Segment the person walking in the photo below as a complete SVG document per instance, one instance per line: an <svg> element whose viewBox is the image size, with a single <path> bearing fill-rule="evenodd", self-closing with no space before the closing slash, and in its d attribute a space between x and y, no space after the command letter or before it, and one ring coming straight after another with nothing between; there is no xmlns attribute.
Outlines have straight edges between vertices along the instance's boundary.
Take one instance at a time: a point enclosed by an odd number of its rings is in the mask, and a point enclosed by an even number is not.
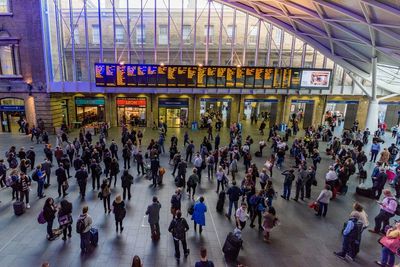
<svg viewBox="0 0 400 267"><path fill-rule="evenodd" d="M157 185L158 171L160 167L159 157L153 157L151 160L150 165L152 176L152 186L155 188Z"/></svg>
<svg viewBox="0 0 400 267"><path fill-rule="evenodd" d="M42 166L39 164L36 168L36 169L32 175L32 179L38 183L37 192L37 194L39 198L43 198L47 196L43 193L46 176L46 174L42 172Z"/></svg>
<svg viewBox="0 0 400 267"><path fill-rule="evenodd" d="M281 197L287 200L291 199L290 198L291 191L292 185L293 180L294 182L295 177L294 173L294 169L289 169L291 170L285 170L284 172L280 173L285 176L283 186L283 195L282 193Z"/></svg>
<svg viewBox="0 0 400 267"><path fill-rule="evenodd" d="M190 251L187 247L186 238L186 233L189 229L189 226L185 218L182 218L182 214L180 210L179 209L176 213L176 218L173 218L169 226L168 231L173 234L172 235L174 241L175 251L175 257L178 261L180 259L180 255L179 242L181 242L183 247L184 256L186 257L189 255Z"/></svg>
<svg viewBox="0 0 400 267"><path fill-rule="evenodd" d="M20 196L20 201L23 202L25 198L25 200L27 209L30 209L29 199L29 195L31 183L30 179L25 173L21 173L20 176L19 182Z"/></svg>
<svg viewBox="0 0 400 267"><path fill-rule="evenodd" d="M377 155L378 155L381 148L380 149L380 144L376 141L378 140L374 140L372 144L371 143L370 156L371 154L370 162L375 162L376 160Z"/></svg>
<svg viewBox="0 0 400 267"><path fill-rule="evenodd" d="M120 171L119 167L118 158L113 158L110 165L110 184L112 184L113 177L115 178L114 183L114 189L116 186L117 180L117 176Z"/></svg>
<svg viewBox="0 0 400 267"><path fill-rule="evenodd" d="M61 192L64 198L67 194L65 188L66 188L65 183L67 183L67 179L68 179L63 165L64 164L60 163L58 168L55 173L57 178L58 188L58 197L61 198Z"/></svg>
<svg viewBox="0 0 400 267"><path fill-rule="evenodd" d="M277 224L278 220L276 216L276 212L274 207L270 206L267 211L263 213L263 219L264 219L262 228L264 229L263 234L264 238L264 242L270 243L270 233L273 227L275 227Z"/></svg>
<svg viewBox="0 0 400 267"><path fill-rule="evenodd" d="M207 208L205 204L204 203L204 198L205 197L201 196L194 206L194 210L192 215L192 219L194 222L194 230L196 233L197 229L197 225L199 225L199 232L201 235L203 228L204 225L205 227L205 213L207 212Z"/></svg>
<svg viewBox="0 0 400 267"><path fill-rule="evenodd" d="M240 229L241 230L243 230L246 224L246 222L250 217L246 210L247 208L247 204L244 202L242 202L240 207L236 210L236 227Z"/></svg>
<svg viewBox="0 0 400 267"><path fill-rule="evenodd" d="M220 187L221 185L222 191L226 190L224 188L224 184L227 183L228 180L226 176L222 166L219 166L218 169L217 173L216 171L217 184L217 188L216 192L218 195Z"/></svg>
<svg viewBox="0 0 400 267"><path fill-rule="evenodd" d="M195 267L214 267L214 263L210 260L208 260L207 256L207 252L206 248L202 247L200 250L200 261L198 261L195 263Z"/></svg>
<svg viewBox="0 0 400 267"><path fill-rule="evenodd" d="M369 228L369 232L376 233L380 233L385 234L385 229L389 224L390 217L391 218L395 216L395 212L397 208L397 200L393 197L391 191L388 189L384 189L386 190L383 190L384 197L382 201L377 203L380 205L380 210L379 214L375 217L375 226L373 230Z"/></svg>
<svg viewBox="0 0 400 267"><path fill-rule="evenodd" d="M47 238L50 242L51 241L55 239L55 235L53 233L53 224L57 210L57 209L54 203L54 199L50 197L46 199L43 209L43 214L44 218L47 223Z"/></svg>
<svg viewBox="0 0 400 267"><path fill-rule="evenodd" d="M102 173L102 169L99 163L97 163L95 159L92 159L92 163L90 165L92 180L92 190L94 191L96 187L96 182L97 184L97 190L101 189L100 188L100 177Z"/></svg>
<svg viewBox="0 0 400 267"><path fill-rule="evenodd" d="M92 217L88 214L88 206L84 206L82 209L82 213L79 217L77 223L77 231L79 227L80 229L79 225L82 225L82 227L79 231L81 241L80 244L81 252L84 253L88 252L90 241L90 232L89 232L92 227L92 223L93 223Z"/></svg>
<svg viewBox="0 0 400 267"><path fill-rule="evenodd" d="M124 162L124 169L130 169L130 162L131 156L131 152L127 144L125 144L123 149L122 151L122 155Z"/></svg>
<svg viewBox="0 0 400 267"><path fill-rule="evenodd" d="M108 179L104 179L101 186L101 192L100 192L102 200L103 200L104 209L105 213L110 213L111 211L110 205L111 191L110 187L111 187L110 183L109 183Z"/></svg>
<svg viewBox="0 0 400 267"><path fill-rule="evenodd" d="M72 225L73 221L72 216L72 203L67 201L68 200L63 199L60 203L60 209L58 213L58 221L63 235L62 240L66 241L67 237L67 232L68 234L68 238L71 238L72 234Z"/></svg>
<svg viewBox="0 0 400 267"><path fill-rule="evenodd" d="M88 174L85 168L85 165L82 165L80 169L76 172L75 177L77 180L79 187L80 192L81 200L84 200L85 199L86 189Z"/></svg>
<svg viewBox="0 0 400 267"><path fill-rule="evenodd" d="M123 225L123 219L125 218L126 214L126 210L124 201L122 199L121 195L117 195L112 205L115 218L116 231L118 234L118 224L119 226L120 232L121 234L124 228Z"/></svg>
<svg viewBox="0 0 400 267"><path fill-rule="evenodd" d="M316 216L321 216L326 217L329 202L332 197L332 193L330 185L325 185L324 189L320 192L320 194L316 200L319 206L318 213L317 211Z"/></svg>
<svg viewBox="0 0 400 267"><path fill-rule="evenodd" d="M230 220L231 218L232 208L234 205L235 211L238 209L238 202L240 197L242 193L241 189L236 185L236 181L234 179L232 182L232 186L230 187L229 188L226 193L229 197L229 205L228 212L224 215Z"/></svg>
<svg viewBox="0 0 400 267"><path fill-rule="evenodd" d="M198 183L201 183L201 174L203 166L203 160L201 156L200 157L200 153L196 153L195 157L193 161L194 166L197 170L196 175L197 173L198 179Z"/></svg>
<svg viewBox="0 0 400 267"><path fill-rule="evenodd" d="M357 221L359 220L358 214L354 213L353 212L349 219L345 225L345 227L342 233L343 237L342 242L342 248L340 252L334 252L335 255L340 258L344 260L346 256L349 256L353 261L356 254L356 251L354 251L354 243L357 241L361 231L362 231L362 223Z"/></svg>
<svg viewBox="0 0 400 267"><path fill-rule="evenodd" d="M123 197L124 201L126 199L126 195L128 195L128 200L132 199L131 198L131 186L133 183L134 178L133 177L131 174L129 174L128 170L124 170L124 171L121 177L121 185L123 189Z"/></svg>
<svg viewBox="0 0 400 267"><path fill-rule="evenodd" d="M141 173L144 175L145 171L144 173L144 162L143 155L141 150L139 150L135 157L136 157L137 168L137 172L139 176L140 174ZM139 171L141 170L141 172Z"/></svg>
<svg viewBox="0 0 400 267"><path fill-rule="evenodd" d="M171 203L171 213L173 216L174 219L176 216L176 212L181 209L181 200L182 196L181 193L181 189L179 188L177 188L174 195L172 195L170 203Z"/></svg>
<svg viewBox="0 0 400 267"><path fill-rule="evenodd" d="M156 196L153 196L152 204L148 206L145 214L148 215L148 222L150 226L152 239L155 240L155 239L159 239L160 235L159 216L161 205Z"/></svg>
<svg viewBox="0 0 400 267"><path fill-rule="evenodd" d="M189 198L192 197L190 198L194 199L194 197L197 185L199 181L199 178L197 174L197 168L193 168L192 175L189 176L187 183L187 190ZM192 194L191 196L191 192L192 190Z"/></svg>

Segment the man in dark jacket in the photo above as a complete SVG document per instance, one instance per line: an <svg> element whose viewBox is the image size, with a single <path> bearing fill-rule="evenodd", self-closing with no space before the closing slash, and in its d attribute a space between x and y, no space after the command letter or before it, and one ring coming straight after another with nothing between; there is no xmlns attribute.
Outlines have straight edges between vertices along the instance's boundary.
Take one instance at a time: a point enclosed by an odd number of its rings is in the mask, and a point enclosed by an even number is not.
<svg viewBox="0 0 400 267"><path fill-rule="evenodd" d="M136 159L137 165L137 169L138 175L140 175L140 171L141 169L143 176L144 174L144 162L143 155L141 150L139 150L135 157Z"/></svg>
<svg viewBox="0 0 400 267"><path fill-rule="evenodd" d="M183 246L184 256L186 257L189 255L190 251L187 247L186 238L186 233L189 229L189 226L187 222L183 217L182 219L182 214L180 210L179 209L176 213L176 217L172 220L168 229L169 232L171 232L173 237L175 249L175 257L178 261L180 258L179 241L181 241Z"/></svg>
<svg viewBox="0 0 400 267"><path fill-rule="evenodd" d="M97 163L95 159L92 159L92 162L89 167L91 169L92 183L92 189L95 190L96 186L96 182L97 184L97 190L101 189L100 188L100 176L102 171L101 167L99 163Z"/></svg>
<svg viewBox="0 0 400 267"><path fill-rule="evenodd" d="M75 177L77 180L79 186L81 198L83 201L85 198L86 186L87 182L88 174L86 170L84 165L82 165L80 170L77 171L75 175Z"/></svg>
<svg viewBox="0 0 400 267"><path fill-rule="evenodd" d="M111 156L116 158L118 161L118 147L114 140L112 140L112 142L109 149L110 149L111 155Z"/></svg>
<svg viewBox="0 0 400 267"><path fill-rule="evenodd" d="M304 189L306 181L309 179L309 174L306 167L305 166L301 166L301 170L299 171L298 176L296 182L296 194L294 199L293 197L293 200L298 201L299 195L301 200L304 200Z"/></svg>
<svg viewBox="0 0 400 267"><path fill-rule="evenodd" d="M78 155L74 161L73 160L73 164L75 171L78 171L84 163L80 156Z"/></svg>
<svg viewBox="0 0 400 267"><path fill-rule="evenodd" d="M161 205L159 202L157 197L155 196L154 195L152 204L148 206L145 214L148 215L148 222L150 226L152 236L154 234L158 236L160 235L159 216Z"/></svg>
<svg viewBox="0 0 400 267"><path fill-rule="evenodd" d="M70 178L72 177L69 172L71 163L69 157L66 155L68 154L64 154L62 158L61 159L61 163L62 163L65 170L67 174L67 177Z"/></svg>
<svg viewBox="0 0 400 267"><path fill-rule="evenodd" d="M242 193L241 192L240 188L236 185L236 181L234 179L232 182L232 186L228 189L226 193L229 197L229 208L228 213L225 214L225 216L229 219L231 218L232 208L233 205L235 208L235 212L238 208L238 201Z"/></svg>
<svg viewBox="0 0 400 267"><path fill-rule="evenodd" d="M385 170L382 166L379 170L379 174L375 177L373 177L373 184L372 188L373 194L377 200L378 199L379 199L382 193L382 191L384 187L387 180L387 173L386 175Z"/></svg>
<svg viewBox="0 0 400 267"><path fill-rule="evenodd" d="M29 150L28 150L26 154L27 160L28 158L31 162L31 169L32 171L35 166L35 161L36 155L34 151L34 148L31 146Z"/></svg>
<svg viewBox="0 0 400 267"><path fill-rule="evenodd" d="M157 157L153 157L155 158L152 158L150 163L151 167L152 177L153 182L153 186L155 187L157 186L157 182L158 172L160 166L159 159Z"/></svg>
<svg viewBox="0 0 400 267"><path fill-rule="evenodd" d="M181 193L181 189L179 188L177 188L174 195L172 195L171 200L171 212L174 218L175 218L176 214L177 211L181 209L181 197L182 197Z"/></svg>
<svg viewBox="0 0 400 267"><path fill-rule="evenodd" d="M187 162L185 160L181 160L178 164L177 170L178 168L178 173L177 177L178 177L183 180L183 187L185 187L186 181L186 176Z"/></svg>
<svg viewBox="0 0 400 267"><path fill-rule="evenodd" d="M52 163L51 162L47 157L44 162L41 164L42 168L42 171L44 171L47 177L47 186L50 186L50 179Z"/></svg>
<svg viewBox="0 0 400 267"><path fill-rule="evenodd" d="M61 162L58 169L57 169L55 173L57 178L58 186L58 197L61 197L61 190L64 198L68 193L66 193L65 186L64 188L63 183L67 181L67 178L66 173L64 167L62 163Z"/></svg>

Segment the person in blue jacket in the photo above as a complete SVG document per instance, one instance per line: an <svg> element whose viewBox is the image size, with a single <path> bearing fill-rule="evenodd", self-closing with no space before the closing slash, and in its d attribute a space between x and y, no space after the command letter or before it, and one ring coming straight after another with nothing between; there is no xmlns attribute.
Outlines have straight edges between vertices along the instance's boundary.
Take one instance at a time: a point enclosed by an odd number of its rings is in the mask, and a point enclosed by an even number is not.
<svg viewBox="0 0 400 267"><path fill-rule="evenodd" d="M204 198L205 197L201 196L194 206L194 211L191 219L194 221L194 227L195 233L197 230L197 223L199 226L199 232L201 235L202 231L202 227L205 226L205 212L207 212L207 208L205 204L204 203Z"/></svg>

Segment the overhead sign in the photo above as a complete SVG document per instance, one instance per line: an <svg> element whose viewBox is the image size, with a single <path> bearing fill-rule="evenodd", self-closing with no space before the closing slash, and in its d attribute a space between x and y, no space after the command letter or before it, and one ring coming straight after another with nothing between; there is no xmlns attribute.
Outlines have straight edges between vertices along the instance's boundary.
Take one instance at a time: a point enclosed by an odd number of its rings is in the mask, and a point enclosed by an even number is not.
<svg viewBox="0 0 400 267"><path fill-rule="evenodd" d="M189 103L189 99L187 98L160 98L159 101L159 107L187 107Z"/></svg>
<svg viewBox="0 0 400 267"><path fill-rule="evenodd" d="M125 106L142 107L146 107L146 98L117 98L116 102L117 106Z"/></svg>
<svg viewBox="0 0 400 267"><path fill-rule="evenodd" d="M9 105L0 105L0 111L4 111L17 112L24 112L25 110L25 106Z"/></svg>
<svg viewBox="0 0 400 267"><path fill-rule="evenodd" d="M184 88L188 87L197 88L216 88L259 89L296 89L305 88L328 89L330 84L331 70L320 69L279 68L256 66L258 67L226 66L195 66L169 65L123 64L95 63L95 70L96 86L103 87L164 87Z"/></svg>
<svg viewBox="0 0 400 267"><path fill-rule="evenodd" d="M75 104L78 106L95 106L104 105L105 103L105 99L103 98L76 98L75 100Z"/></svg>

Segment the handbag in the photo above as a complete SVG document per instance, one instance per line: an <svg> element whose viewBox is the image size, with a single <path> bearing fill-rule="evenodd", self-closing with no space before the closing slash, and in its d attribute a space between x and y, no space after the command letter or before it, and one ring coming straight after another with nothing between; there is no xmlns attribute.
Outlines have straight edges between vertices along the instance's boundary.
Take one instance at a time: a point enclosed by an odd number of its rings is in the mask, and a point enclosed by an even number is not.
<svg viewBox="0 0 400 267"><path fill-rule="evenodd" d="M103 199L103 195L102 192L100 192L98 193L98 197L101 201Z"/></svg>
<svg viewBox="0 0 400 267"><path fill-rule="evenodd" d="M308 205L309 207L310 208L315 210L315 212L318 212L320 207L319 208L319 203L317 202L312 202Z"/></svg>
<svg viewBox="0 0 400 267"><path fill-rule="evenodd" d="M398 256L400 256L400 238L390 238L386 236L382 236L378 241L381 245L387 248Z"/></svg>
<svg viewBox="0 0 400 267"><path fill-rule="evenodd" d="M67 191L69 187L69 185L67 181L65 181L62 185L64 191Z"/></svg>
<svg viewBox="0 0 400 267"><path fill-rule="evenodd" d="M70 217L67 213L66 215L60 216L58 219L60 226L64 226L70 223L71 223L70 218Z"/></svg>

